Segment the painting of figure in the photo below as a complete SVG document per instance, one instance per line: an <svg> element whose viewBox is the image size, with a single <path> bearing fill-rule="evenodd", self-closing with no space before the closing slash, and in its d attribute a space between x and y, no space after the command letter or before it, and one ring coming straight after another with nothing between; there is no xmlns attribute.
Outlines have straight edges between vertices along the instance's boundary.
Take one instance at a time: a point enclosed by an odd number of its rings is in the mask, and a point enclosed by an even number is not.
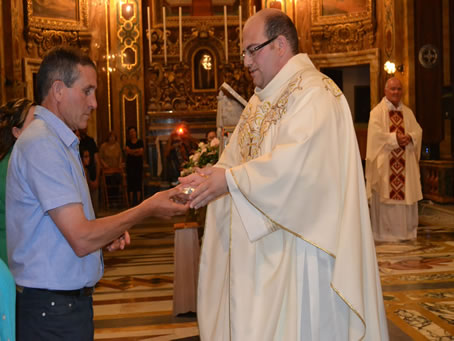
<svg viewBox="0 0 454 341"><path fill-rule="evenodd" d="M321 0L322 4L322 16L328 16L345 15L353 13L363 12L367 11L368 0Z"/></svg>
<svg viewBox="0 0 454 341"><path fill-rule="evenodd" d="M33 0L32 4L33 16L35 17L59 19L70 20L79 20L78 9L78 0Z"/></svg>

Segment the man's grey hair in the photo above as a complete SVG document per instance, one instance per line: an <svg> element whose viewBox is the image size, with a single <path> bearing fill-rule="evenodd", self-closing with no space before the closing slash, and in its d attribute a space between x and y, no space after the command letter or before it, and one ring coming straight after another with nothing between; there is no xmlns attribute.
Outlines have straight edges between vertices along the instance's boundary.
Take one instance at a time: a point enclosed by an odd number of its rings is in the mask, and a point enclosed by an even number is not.
<svg viewBox="0 0 454 341"><path fill-rule="evenodd" d="M54 82L58 80L62 81L67 87L71 87L76 80L78 79L79 75L78 65L85 66L92 66L96 71L96 67L93 61L79 50L74 48L61 46L53 49L45 56L40 66L37 76L37 95L36 101L39 105L45 99Z"/></svg>

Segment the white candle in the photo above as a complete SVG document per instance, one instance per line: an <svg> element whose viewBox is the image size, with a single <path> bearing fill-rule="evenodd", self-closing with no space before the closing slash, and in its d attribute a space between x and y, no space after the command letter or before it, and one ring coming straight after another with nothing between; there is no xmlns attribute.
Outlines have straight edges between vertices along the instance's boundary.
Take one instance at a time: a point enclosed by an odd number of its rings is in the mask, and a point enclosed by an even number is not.
<svg viewBox="0 0 454 341"><path fill-rule="evenodd" d="M224 5L224 24L225 42L225 60L227 64L228 62L228 38L227 21L227 7L228 6Z"/></svg>
<svg viewBox="0 0 454 341"><path fill-rule="evenodd" d="M164 62L166 66L167 64L167 47L166 30L166 10L164 6L162 7L163 19L163 33L164 51Z"/></svg>
<svg viewBox="0 0 454 341"><path fill-rule="evenodd" d="M149 61L151 67L152 61L152 51L151 34L151 24L150 13L150 9L147 5L147 12L148 26L148 30L149 54Z"/></svg>
<svg viewBox="0 0 454 341"><path fill-rule="evenodd" d="M242 48L242 8L240 4L238 9L239 13L239 45L240 57L242 60L242 52L241 54Z"/></svg>
<svg viewBox="0 0 454 341"><path fill-rule="evenodd" d="M184 61L183 60L183 43L182 26L182 8L180 5L179 10L179 46L180 58L180 62Z"/></svg>
<svg viewBox="0 0 454 341"><path fill-rule="evenodd" d="M253 9L253 14L256 14L256 7L254 4Z"/></svg>

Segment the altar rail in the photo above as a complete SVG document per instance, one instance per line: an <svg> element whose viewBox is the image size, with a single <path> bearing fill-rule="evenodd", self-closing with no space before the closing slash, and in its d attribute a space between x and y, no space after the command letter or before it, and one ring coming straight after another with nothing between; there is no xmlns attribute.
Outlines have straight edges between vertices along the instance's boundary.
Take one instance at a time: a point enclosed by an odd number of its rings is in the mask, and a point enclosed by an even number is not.
<svg viewBox="0 0 454 341"><path fill-rule="evenodd" d="M438 203L454 203L454 161L448 160L422 160L420 163L421 178L423 195L425 199L429 199Z"/></svg>

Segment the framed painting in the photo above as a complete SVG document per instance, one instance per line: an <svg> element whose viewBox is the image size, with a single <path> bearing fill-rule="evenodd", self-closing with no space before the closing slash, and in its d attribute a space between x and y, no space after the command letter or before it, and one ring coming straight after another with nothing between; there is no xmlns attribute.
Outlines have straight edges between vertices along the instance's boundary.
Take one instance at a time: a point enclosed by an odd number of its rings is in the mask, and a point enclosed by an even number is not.
<svg viewBox="0 0 454 341"><path fill-rule="evenodd" d="M373 14L373 0L312 0L312 20L315 25L345 23L355 21L371 21Z"/></svg>
<svg viewBox="0 0 454 341"><path fill-rule="evenodd" d="M88 29L88 0L26 0L27 4L26 15L27 24L29 28L47 29L54 30L60 30L83 31Z"/></svg>

